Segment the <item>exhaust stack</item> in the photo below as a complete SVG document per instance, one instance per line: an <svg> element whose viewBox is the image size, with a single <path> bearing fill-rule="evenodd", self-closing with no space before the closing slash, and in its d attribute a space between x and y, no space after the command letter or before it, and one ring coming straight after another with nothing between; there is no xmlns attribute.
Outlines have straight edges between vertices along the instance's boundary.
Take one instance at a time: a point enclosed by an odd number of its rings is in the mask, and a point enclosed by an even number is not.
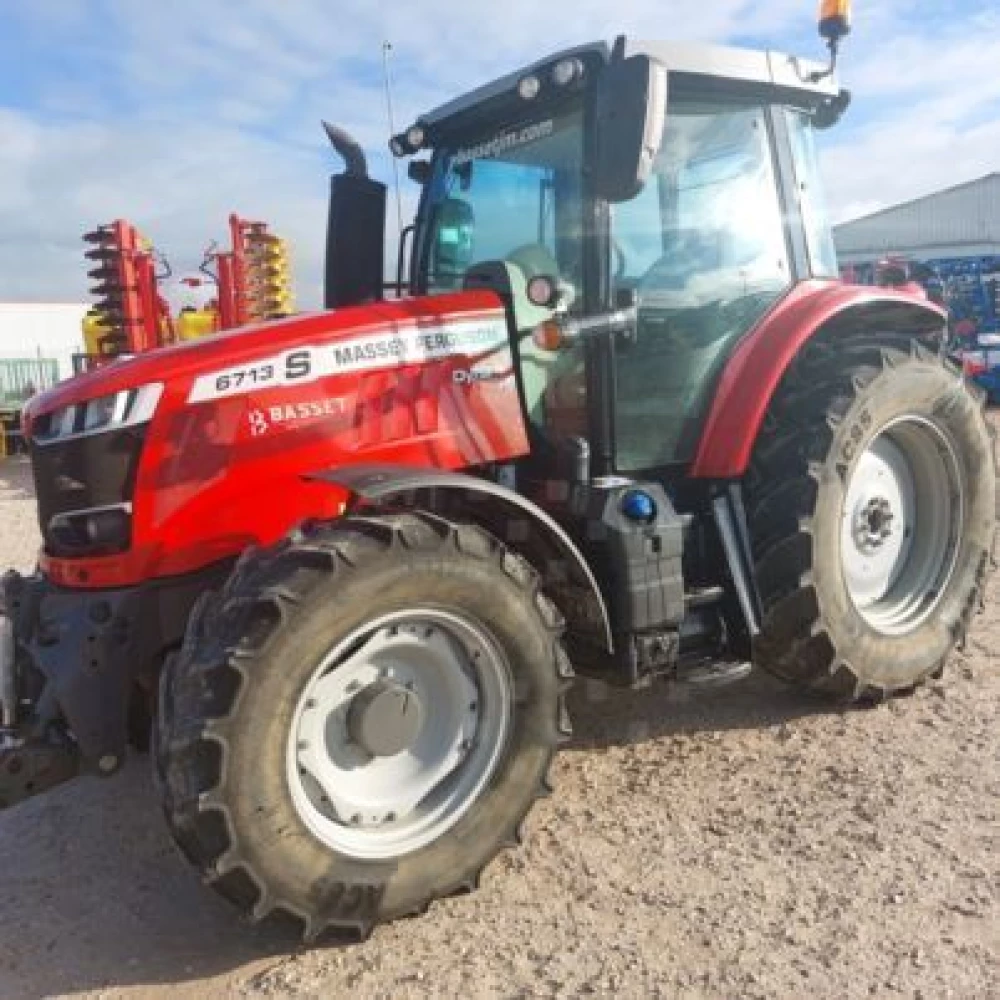
<svg viewBox="0 0 1000 1000"><path fill-rule="evenodd" d="M326 308L332 309L380 301L384 293L384 253L386 194L385 185L369 177L365 155L357 141L344 129L324 121L322 125L333 148L344 159L344 171L331 177L327 242L324 303Z"/></svg>
<svg viewBox="0 0 1000 1000"><path fill-rule="evenodd" d="M361 147L345 129L322 120L323 127L332 146L345 162L345 174L352 177L368 178L367 165L365 155Z"/></svg>

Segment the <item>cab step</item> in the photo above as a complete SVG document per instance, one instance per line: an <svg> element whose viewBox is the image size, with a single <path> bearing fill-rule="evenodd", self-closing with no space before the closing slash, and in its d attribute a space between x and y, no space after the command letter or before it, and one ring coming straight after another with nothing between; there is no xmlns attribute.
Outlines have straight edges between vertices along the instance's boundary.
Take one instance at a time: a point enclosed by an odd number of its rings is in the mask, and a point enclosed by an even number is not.
<svg viewBox="0 0 1000 1000"><path fill-rule="evenodd" d="M672 678L675 683L701 687L713 687L722 686L743 680L752 672L751 662L736 660L717 660L705 659L678 664L676 671Z"/></svg>

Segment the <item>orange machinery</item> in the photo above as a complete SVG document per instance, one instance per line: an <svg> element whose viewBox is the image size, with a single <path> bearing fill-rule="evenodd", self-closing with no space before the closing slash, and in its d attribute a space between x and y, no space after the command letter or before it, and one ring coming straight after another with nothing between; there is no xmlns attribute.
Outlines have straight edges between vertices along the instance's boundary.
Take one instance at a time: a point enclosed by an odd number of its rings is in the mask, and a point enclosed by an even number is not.
<svg viewBox="0 0 1000 1000"><path fill-rule="evenodd" d="M84 256L95 265L87 274L94 281L90 291L96 300L82 323L87 353L73 359L77 370L87 369L117 356L141 353L174 341L173 327L168 306L158 292L158 279L170 273L157 274L157 261L165 263L157 254L151 243L128 221L120 219L83 234L83 240L90 245Z"/></svg>
<svg viewBox="0 0 1000 1000"><path fill-rule="evenodd" d="M84 255L97 265L87 273L95 282L91 289L96 301L82 323L87 353L74 358L76 370L85 370L118 356L137 354L170 343L188 341L218 332L290 314L293 310L287 242L270 232L267 223L247 220L233 213L230 217L231 249L217 252L213 243L206 252L201 268L207 279L185 278L181 281L193 285L209 279L217 286L216 299L201 309L185 308L174 318L158 289L158 280L170 275L169 267L152 245L133 225L123 219L98 227L82 237L91 247ZM157 274L157 261L165 264L164 272Z"/></svg>

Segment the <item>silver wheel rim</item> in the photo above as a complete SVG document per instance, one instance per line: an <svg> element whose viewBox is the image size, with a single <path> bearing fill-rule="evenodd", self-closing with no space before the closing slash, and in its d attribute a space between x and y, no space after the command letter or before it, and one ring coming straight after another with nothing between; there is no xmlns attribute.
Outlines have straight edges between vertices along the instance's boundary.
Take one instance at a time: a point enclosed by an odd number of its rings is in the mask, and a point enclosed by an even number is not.
<svg viewBox="0 0 1000 1000"><path fill-rule="evenodd" d="M922 417L906 416L889 423L868 445L852 469L842 512L840 545L843 575L853 605L870 626L883 634L900 635L916 629L936 610L956 564L964 514L964 499L959 462L949 438L935 425Z"/></svg>
<svg viewBox="0 0 1000 1000"><path fill-rule="evenodd" d="M455 613L421 607L382 616L351 634L326 656L307 683L294 712L287 750L287 777L295 809L312 833L332 850L361 859L389 859L418 850L440 837L468 811L493 775L507 743L512 722L513 686L509 665L496 642L481 625Z"/></svg>

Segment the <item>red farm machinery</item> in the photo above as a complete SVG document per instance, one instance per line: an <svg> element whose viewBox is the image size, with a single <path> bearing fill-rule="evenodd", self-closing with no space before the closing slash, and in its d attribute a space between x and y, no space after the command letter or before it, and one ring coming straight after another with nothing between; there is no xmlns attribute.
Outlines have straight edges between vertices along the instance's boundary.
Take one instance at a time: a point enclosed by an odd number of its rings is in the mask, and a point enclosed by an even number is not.
<svg viewBox="0 0 1000 1000"><path fill-rule="evenodd" d="M170 266L149 240L127 220L118 220L86 233L83 239L90 245L84 255L93 266L88 275L94 282L91 290L95 300L83 324L86 353L76 356L75 367L79 373L115 358L132 355L291 314L293 310L288 243L272 233L265 222L249 221L233 213L229 220L231 247L221 252L214 243L206 251L200 275L179 279L188 286L211 284L215 292L202 308L184 307L175 316L162 293L162 282L172 274Z"/></svg>

